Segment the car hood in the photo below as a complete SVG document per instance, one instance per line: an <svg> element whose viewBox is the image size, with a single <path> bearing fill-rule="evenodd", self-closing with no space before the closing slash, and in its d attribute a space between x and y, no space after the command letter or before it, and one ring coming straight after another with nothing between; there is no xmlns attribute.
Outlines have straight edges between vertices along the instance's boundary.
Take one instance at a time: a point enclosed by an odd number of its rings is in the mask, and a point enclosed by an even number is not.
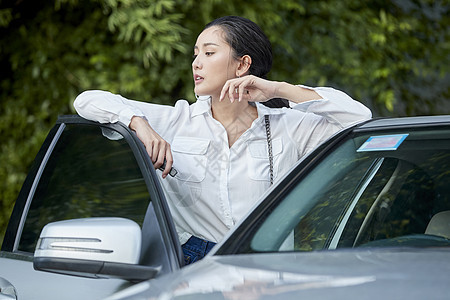
<svg viewBox="0 0 450 300"><path fill-rule="evenodd" d="M119 293L108 299L224 299L298 299L303 296L307 299L404 299L447 298L450 281L450 250L426 250L422 249L410 250L396 250L332 251L302 253L258 254L219 256L208 256L203 260L172 274L136 285Z"/></svg>

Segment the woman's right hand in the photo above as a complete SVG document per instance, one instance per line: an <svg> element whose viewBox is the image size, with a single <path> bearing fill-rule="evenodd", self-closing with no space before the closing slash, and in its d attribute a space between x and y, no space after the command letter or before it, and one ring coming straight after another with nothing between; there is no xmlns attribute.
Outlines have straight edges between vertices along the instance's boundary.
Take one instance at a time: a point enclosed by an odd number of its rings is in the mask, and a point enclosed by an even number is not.
<svg viewBox="0 0 450 300"><path fill-rule="evenodd" d="M131 119L129 127L136 132L137 137L142 141L150 157L155 168L156 169L160 168L166 159L166 166L162 174L162 178L166 178L173 165L173 159L170 144L166 141L157 133L153 129L145 119L141 117L135 116Z"/></svg>

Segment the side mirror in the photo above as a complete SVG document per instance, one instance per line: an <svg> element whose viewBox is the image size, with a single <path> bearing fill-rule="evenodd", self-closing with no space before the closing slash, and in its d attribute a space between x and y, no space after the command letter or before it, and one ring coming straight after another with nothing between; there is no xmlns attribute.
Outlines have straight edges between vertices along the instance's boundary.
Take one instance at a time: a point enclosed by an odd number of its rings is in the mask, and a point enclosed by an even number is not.
<svg viewBox="0 0 450 300"><path fill-rule="evenodd" d="M34 269L49 272L95 278L119 278L134 281L146 280L155 277L160 268L138 265L140 257L142 233L139 225L129 219L119 218L87 218L55 222L47 224L42 231L35 251L33 263Z"/></svg>

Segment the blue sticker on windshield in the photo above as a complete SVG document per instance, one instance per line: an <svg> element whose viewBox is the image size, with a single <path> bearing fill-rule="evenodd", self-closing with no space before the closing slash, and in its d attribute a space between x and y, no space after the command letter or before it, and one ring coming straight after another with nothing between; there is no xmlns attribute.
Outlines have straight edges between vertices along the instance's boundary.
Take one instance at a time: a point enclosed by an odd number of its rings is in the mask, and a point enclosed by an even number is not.
<svg viewBox="0 0 450 300"><path fill-rule="evenodd" d="M400 145L406 138L409 134L398 134L394 135L372 136L367 140L356 152L375 151L383 151L396 150Z"/></svg>

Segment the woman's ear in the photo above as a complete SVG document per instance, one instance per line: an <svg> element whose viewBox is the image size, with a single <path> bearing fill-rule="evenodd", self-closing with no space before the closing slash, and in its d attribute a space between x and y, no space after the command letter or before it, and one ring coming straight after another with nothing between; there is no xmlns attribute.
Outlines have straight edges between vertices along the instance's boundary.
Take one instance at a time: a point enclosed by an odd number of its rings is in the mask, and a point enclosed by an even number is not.
<svg viewBox="0 0 450 300"><path fill-rule="evenodd" d="M236 69L236 74L238 77L242 76L250 74L249 73L249 71L252 61L251 57L248 55L244 55L241 59L237 71Z"/></svg>

